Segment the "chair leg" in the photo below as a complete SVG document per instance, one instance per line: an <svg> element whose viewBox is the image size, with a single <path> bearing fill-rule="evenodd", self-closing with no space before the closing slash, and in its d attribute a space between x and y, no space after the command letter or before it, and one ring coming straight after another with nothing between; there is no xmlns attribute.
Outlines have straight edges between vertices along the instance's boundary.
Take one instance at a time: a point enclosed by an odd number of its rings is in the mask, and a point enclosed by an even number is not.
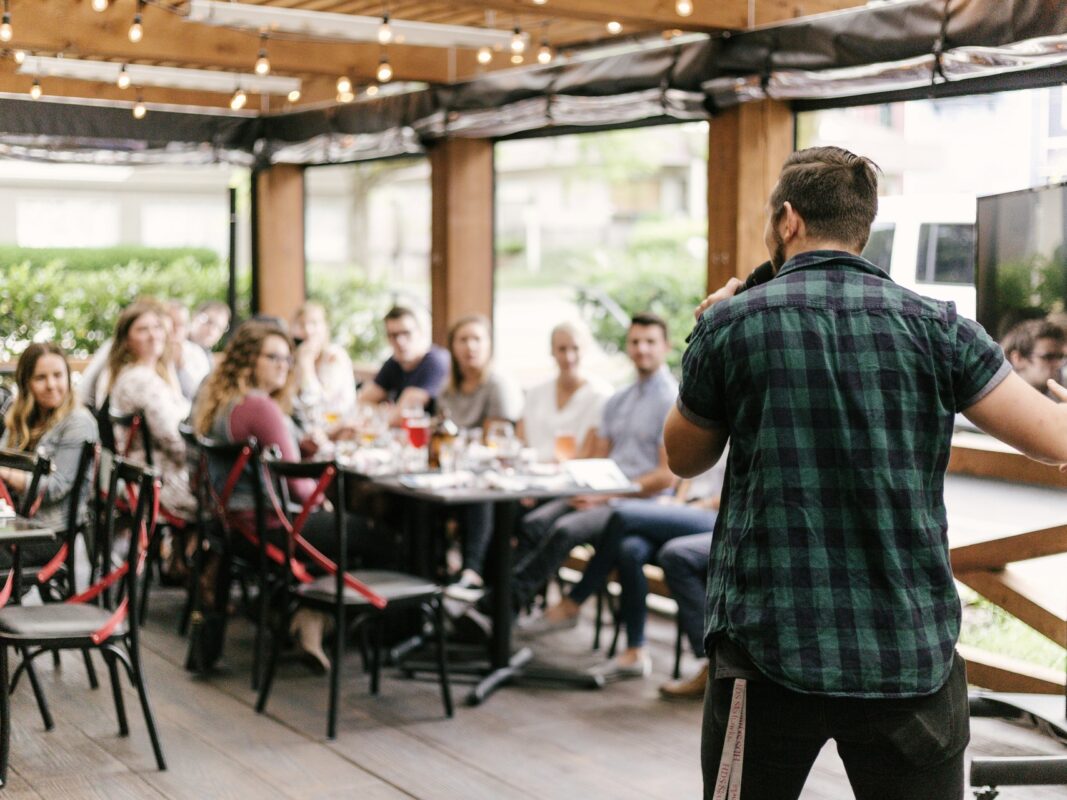
<svg viewBox="0 0 1067 800"><path fill-rule="evenodd" d="M444 609L440 598L435 598L432 602L432 621L435 635L437 667L446 717L451 718L453 714L453 706L448 671L446 651Z"/></svg>
<svg viewBox="0 0 1067 800"><path fill-rule="evenodd" d="M127 651L130 659L131 680L135 684L142 707L146 725L148 730L157 764L158 770L163 771L167 769L166 764L159 739L154 719L150 706L143 674L143 669L139 652L126 642Z"/></svg>
<svg viewBox="0 0 1067 800"><path fill-rule="evenodd" d="M592 649L597 652L600 648L603 623L602 618L604 603L604 592L599 590L596 594L596 603L594 629L594 636Z"/></svg>
<svg viewBox="0 0 1067 800"><path fill-rule="evenodd" d="M91 656L90 650L86 648L82 650L83 658L89 683L91 689L95 690L99 688L99 683L93 662Z"/></svg>
<svg viewBox="0 0 1067 800"><path fill-rule="evenodd" d="M58 650L53 650L52 653L53 668L58 671L61 667L61 661L60 654Z"/></svg>
<svg viewBox="0 0 1067 800"><path fill-rule="evenodd" d="M284 640L282 630L277 630L271 638L271 646L267 662L265 666L265 672L261 679L255 709L257 713L263 713L271 692L282 645Z"/></svg>
<svg viewBox="0 0 1067 800"><path fill-rule="evenodd" d="M676 619L677 627L675 642L675 653L674 666L672 676L674 680L679 680L681 674L680 670L683 648L683 631L680 617Z"/></svg>
<svg viewBox="0 0 1067 800"><path fill-rule="evenodd" d="M29 654L28 648L19 648L25 664L25 669L33 691L45 729L49 731L54 728L54 722L49 709L47 701L42 688L37 677L36 672Z"/></svg>
<svg viewBox="0 0 1067 800"><path fill-rule="evenodd" d="M6 785L10 746L11 721L10 716L10 698L8 686L8 648L6 644L0 644L0 785Z"/></svg>
<svg viewBox="0 0 1067 800"><path fill-rule="evenodd" d="M327 738L331 740L336 739L336 733L339 699L339 691L345 646L346 634L343 609L335 617L335 634L333 650L333 656L330 667L329 684L329 696L327 730Z"/></svg>
<svg viewBox="0 0 1067 800"><path fill-rule="evenodd" d="M617 650L622 628L622 620L618 608L614 605L614 601L611 601L611 609L614 622L614 631L609 650L607 655L609 659L615 657Z"/></svg>
<svg viewBox="0 0 1067 800"><path fill-rule="evenodd" d="M374 629L373 634L374 639L372 648L371 695L379 695L382 658L382 646L384 630L384 618L373 619L372 625Z"/></svg>
<svg viewBox="0 0 1067 800"><path fill-rule="evenodd" d="M124 737L129 735L128 723L116 660L114 653L104 649L102 653L108 669L119 728L119 735Z"/></svg>
<svg viewBox="0 0 1067 800"><path fill-rule="evenodd" d="M254 643L252 678L252 689L257 692L262 684L262 672L264 659L265 633L268 624L269 596L266 580L261 578L257 603L257 616Z"/></svg>

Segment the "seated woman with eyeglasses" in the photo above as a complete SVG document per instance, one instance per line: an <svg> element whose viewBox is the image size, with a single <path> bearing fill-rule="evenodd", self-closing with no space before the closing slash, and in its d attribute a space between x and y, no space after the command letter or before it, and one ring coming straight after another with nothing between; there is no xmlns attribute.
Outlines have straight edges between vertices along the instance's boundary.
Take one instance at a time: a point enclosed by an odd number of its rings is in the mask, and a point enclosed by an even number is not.
<svg viewBox="0 0 1067 800"><path fill-rule="evenodd" d="M296 380L293 371L293 343L288 334L272 323L252 320L239 326L227 346L220 364L205 380L192 415L193 427L197 433L220 441L237 442L254 437L264 450L276 447L285 461L300 461L301 451L296 427L290 416ZM302 649L314 659L312 665L328 670L329 662L320 645L326 616L302 609L293 617L291 632L297 635ZM316 548L334 560L337 554L332 512L320 509L309 515L301 534ZM235 488L229 504L230 509L251 514L254 502L253 487L247 479L242 479ZM288 481L288 488L293 499L303 503L312 495L315 483L309 479ZM221 489L231 465L210 465L212 482ZM353 544L367 523L362 518L350 516L349 542ZM271 536L280 542L283 535L279 522L272 517Z"/></svg>
<svg viewBox="0 0 1067 800"><path fill-rule="evenodd" d="M0 447L27 452L38 452L51 460L53 469L44 479L40 506L33 517L42 524L62 530L67 528L70 494L77 476L77 470L84 443L98 441L97 425L91 413L80 404L72 390L69 365L63 350L52 343L33 343L24 350L14 371L18 394L5 418L5 430L0 440ZM23 546L23 565L40 565L48 561L60 547L62 539L53 543ZM25 491L30 477L28 473L0 467L0 479L15 494ZM10 567L10 555L6 548L0 550L0 567ZM78 522L84 518L87 487L83 487Z"/></svg>

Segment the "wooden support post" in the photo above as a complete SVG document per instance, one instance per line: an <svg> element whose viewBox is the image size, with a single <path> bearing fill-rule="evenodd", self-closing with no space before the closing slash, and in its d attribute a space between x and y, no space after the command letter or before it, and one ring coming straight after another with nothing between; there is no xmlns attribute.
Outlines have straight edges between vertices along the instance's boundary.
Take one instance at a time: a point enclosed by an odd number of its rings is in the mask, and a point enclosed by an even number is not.
<svg viewBox="0 0 1067 800"><path fill-rule="evenodd" d="M468 139L452 139L435 144L430 151L432 200L431 297L433 341L444 346L449 325L465 314L480 313L492 319L494 252L493 232L494 190L493 144L490 140Z"/></svg>
<svg viewBox="0 0 1067 800"><path fill-rule="evenodd" d="M253 310L257 313L272 314L288 320L304 301L306 294L305 253L304 172L301 166L279 165L253 173Z"/></svg>
<svg viewBox="0 0 1067 800"><path fill-rule="evenodd" d="M731 277L743 278L768 257L763 238L766 204L785 159L794 149L794 122L791 110L781 102L765 101L743 104L712 119L709 127L708 188L708 289L718 289Z"/></svg>

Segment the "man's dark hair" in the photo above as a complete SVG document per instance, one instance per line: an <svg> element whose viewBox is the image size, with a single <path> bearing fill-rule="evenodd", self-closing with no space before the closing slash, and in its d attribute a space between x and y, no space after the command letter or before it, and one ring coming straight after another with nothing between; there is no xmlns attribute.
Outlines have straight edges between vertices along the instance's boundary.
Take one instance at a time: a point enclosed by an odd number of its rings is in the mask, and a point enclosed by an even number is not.
<svg viewBox="0 0 1067 800"><path fill-rule="evenodd" d="M827 146L793 152L786 160L770 200L771 212L776 223L780 217L784 203L788 201L803 220L810 236L853 245L858 253L866 245L877 210L878 168L873 161L838 147Z"/></svg>
<svg viewBox="0 0 1067 800"><path fill-rule="evenodd" d="M630 326L655 326L660 328L663 334L665 341L669 341L669 333L667 323L663 317L651 312L641 312L633 315L630 322Z"/></svg>
<svg viewBox="0 0 1067 800"><path fill-rule="evenodd" d="M394 321L407 317L413 319L418 323L418 318L414 310L408 307L395 305L387 311L383 318L383 322Z"/></svg>
<svg viewBox="0 0 1067 800"><path fill-rule="evenodd" d="M1042 318L1022 322L1015 326L1006 334L1001 343L1002 348L1005 354L1017 353L1024 358L1029 358L1032 354L1038 339L1049 339L1061 346L1067 341L1067 335L1062 328L1046 319Z"/></svg>

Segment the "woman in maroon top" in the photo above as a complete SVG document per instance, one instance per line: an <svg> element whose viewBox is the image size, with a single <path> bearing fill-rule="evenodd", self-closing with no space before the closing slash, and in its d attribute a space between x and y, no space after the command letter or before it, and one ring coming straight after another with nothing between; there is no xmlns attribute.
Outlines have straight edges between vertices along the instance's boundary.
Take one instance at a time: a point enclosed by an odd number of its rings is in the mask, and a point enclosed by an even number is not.
<svg viewBox="0 0 1067 800"><path fill-rule="evenodd" d="M300 460L301 450L296 428L290 416L295 385L292 367L293 344L288 334L274 324L253 320L240 325L227 346L221 364L207 377L199 394L193 414L193 427L199 433L215 439L234 442L254 437L264 450L276 445L285 461ZM303 648L325 670L330 665L320 645L326 616L303 609L293 616L293 630ZM320 509L309 516L302 531L303 536L315 547L332 559L337 555L332 512ZM252 488L247 479L242 479L235 488L229 504L231 509L252 511L253 506ZM311 495L315 483L309 479L289 481L290 495L302 503ZM350 514L349 542L354 543L368 523L363 519ZM228 466L212 470L212 480L218 483L225 480ZM273 519L272 531L268 535L279 540L283 535L277 520Z"/></svg>

